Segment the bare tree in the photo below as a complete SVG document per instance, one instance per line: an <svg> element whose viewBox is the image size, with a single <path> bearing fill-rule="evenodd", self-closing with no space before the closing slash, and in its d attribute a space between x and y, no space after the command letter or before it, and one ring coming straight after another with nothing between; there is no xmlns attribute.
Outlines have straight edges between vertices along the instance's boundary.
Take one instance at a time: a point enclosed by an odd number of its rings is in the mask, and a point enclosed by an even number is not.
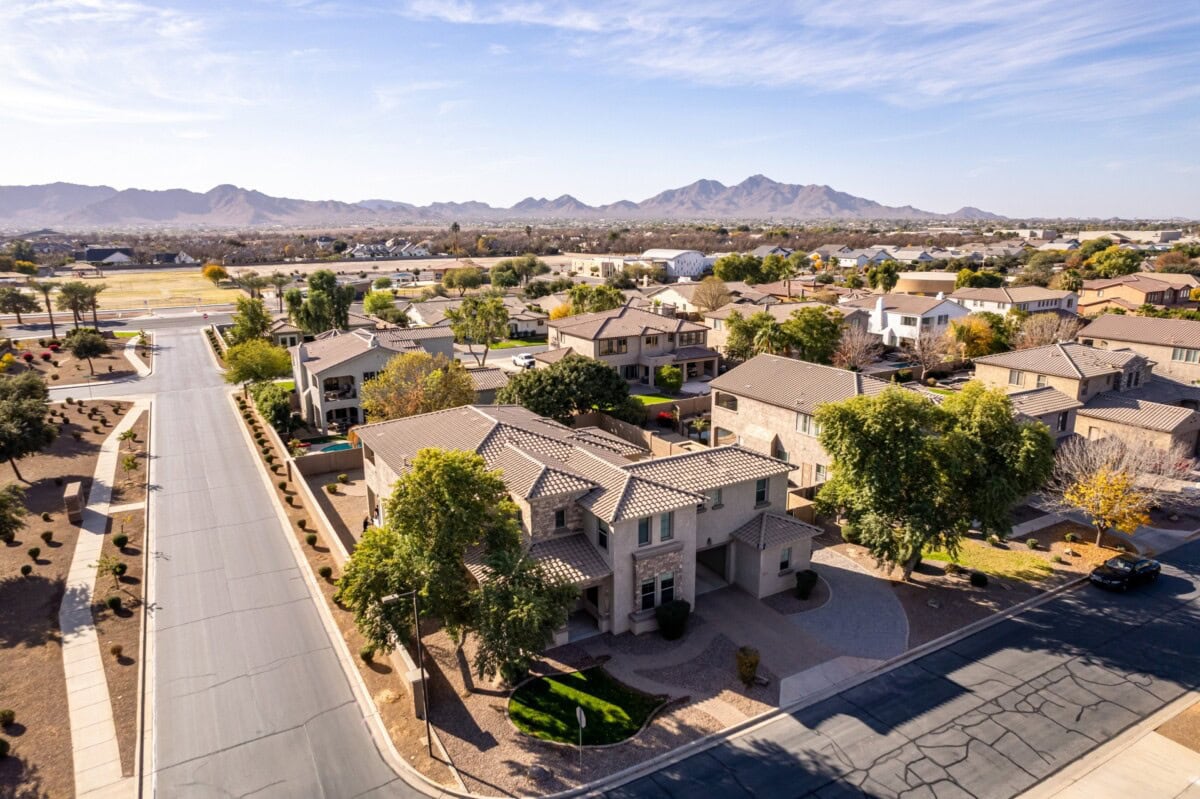
<svg viewBox="0 0 1200 799"><path fill-rule="evenodd" d="M875 361L882 349L879 337L868 332L862 325L849 325L843 331L838 345L834 354L834 364L842 368L859 370Z"/></svg>
<svg viewBox="0 0 1200 799"><path fill-rule="evenodd" d="M1054 313L1037 313L1030 316L1023 321L1014 342L1014 348L1021 349L1036 347L1073 340L1082 326L1078 318L1062 316Z"/></svg>
<svg viewBox="0 0 1200 799"><path fill-rule="evenodd" d="M703 312L713 311L729 303L732 298L724 282L714 276L710 276L703 279L694 290L692 298L692 304L698 307Z"/></svg>
<svg viewBox="0 0 1200 799"><path fill-rule="evenodd" d="M932 330L922 329L919 334L914 348L911 353L912 357L922 368L920 380L924 380L930 371L948 361L953 348L951 338L946 331L936 332Z"/></svg>
<svg viewBox="0 0 1200 799"><path fill-rule="evenodd" d="M1182 489L1188 482L1193 462L1185 446L1179 445L1168 450L1157 448L1143 436L1110 436L1094 440L1075 438L1065 443L1058 452L1054 471L1043 491L1043 497L1047 503L1060 510L1083 512L1097 529L1097 546L1107 530L1115 529L1131 535L1139 526L1150 523L1149 510L1181 507L1195 501L1191 494L1183 494Z"/></svg>

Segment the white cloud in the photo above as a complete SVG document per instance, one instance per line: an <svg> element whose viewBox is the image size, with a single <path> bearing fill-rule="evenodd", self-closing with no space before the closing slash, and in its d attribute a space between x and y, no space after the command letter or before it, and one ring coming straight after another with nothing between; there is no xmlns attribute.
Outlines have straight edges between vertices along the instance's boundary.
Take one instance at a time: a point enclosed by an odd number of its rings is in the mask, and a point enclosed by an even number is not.
<svg viewBox="0 0 1200 799"><path fill-rule="evenodd" d="M458 85L452 81L438 80L425 80L423 81L413 81L406 83L375 87L372 92L379 110L386 112L395 110L419 101L413 99L421 95L443 91Z"/></svg>

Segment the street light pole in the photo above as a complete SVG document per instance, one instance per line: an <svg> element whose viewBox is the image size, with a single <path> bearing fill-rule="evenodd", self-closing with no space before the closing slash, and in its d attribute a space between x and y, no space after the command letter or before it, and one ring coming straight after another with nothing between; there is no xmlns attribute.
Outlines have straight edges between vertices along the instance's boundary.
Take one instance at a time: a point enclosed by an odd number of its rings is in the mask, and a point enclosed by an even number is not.
<svg viewBox="0 0 1200 799"><path fill-rule="evenodd" d="M422 690L423 712L426 729L427 746L429 757L433 759L431 723L429 708L429 681L424 664L422 641L419 625L419 611L416 589L403 593L387 595L381 599L381 604L388 606L398 604L404 597L411 597L414 623L414 631L416 643L417 664L422 676Z"/></svg>

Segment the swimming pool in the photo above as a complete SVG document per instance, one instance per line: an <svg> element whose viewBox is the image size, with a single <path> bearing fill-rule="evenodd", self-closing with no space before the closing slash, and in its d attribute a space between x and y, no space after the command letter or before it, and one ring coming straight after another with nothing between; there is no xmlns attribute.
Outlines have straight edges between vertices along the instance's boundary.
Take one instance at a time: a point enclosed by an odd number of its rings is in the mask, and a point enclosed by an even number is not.
<svg viewBox="0 0 1200 799"><path fill-rule="evenodd" d="M322 447L316 451L323 452L332 452L353 449L352 445L346 442L341 442Z"/></svg>

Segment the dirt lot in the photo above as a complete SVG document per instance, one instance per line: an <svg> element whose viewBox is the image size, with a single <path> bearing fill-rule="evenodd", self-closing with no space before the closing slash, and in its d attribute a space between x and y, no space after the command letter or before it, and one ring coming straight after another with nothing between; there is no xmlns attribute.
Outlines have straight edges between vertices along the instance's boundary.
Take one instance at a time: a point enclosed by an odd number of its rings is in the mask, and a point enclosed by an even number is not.
<svg viewBox="0 0 1200 799"><path fill-rule="evenodd" d="M194 271L109 271L96 281L104 284L106 288L98 296L100 310L154 307L184 306L202 304L233 303L235 297L244 295L241 290L231 287L217 287L200 275L201 265L197 264ZM57 279L53 282L63 282L74 278Z"/></svg>
<svg viewBox="0 0 1200 799"><path fill-rule="evenodd" d="M1197 702L1176 716L1159 727L1156 731L1160 734L1195 751L1200 752L1200 702Z"/></svg>
<svg viewBox="0 0 1200 799"><path fill-rule="evenodd" d="M10 369L10 374L19 374L26 369L37 372L49 386L82 384L92 380L106 380L132 376L135 371L123 352L124 340L115 338L107 339L112 350L109 354L92 359L93 376L86 360L75 359L64 347L57 353L51 353L51 361L42 360L42 353L51 351L42 343L51 339L24 339L15 341L13 354L19 359ZM23 352L31 352L35 359L27 366L21 357ZM68 331L70 327L60 327L60 335Z"/></svg>
<svg viewBox="0 0 1200 799"><path fill-rule="evenodd" d="M338 473L332 472L307 476L305 479L325 514L348 550L352 549L362 531L362 522L366 514L366 490L362 468L345 472L348 481L344 484L337 481ZM334 483L338 485L337 494L329 494L327 486Z"/></svg>
<svg viewBox="0 0 1200 799"><path fill-rule="evenodd" d="M440 784L454 785L452 774L445 764L429 757L425 744L425 724L411 712L406 690L394 673L387 659L380 656L368 664L357 656L365 642L355 626L353 615L332 601L338 573L329 549L329 542L318 539L315 545L309 546L304 539L317 528L312 517L304 507L294 484L285 480L286 472L281 458L284 454L275 447L269 437L264 437L265 445L274 462L269 464L259 448L258 452L280 497L296 537L314 575L324 566L334 569L330 580L316 577L335 622L347 643L348 647L400 755L415 768ZM266 427L256 412L250 411L252 421L246 422L252 434Z"/></svg>
<svg viewBox="0 0 1200 799"><path fill-rule="evenodd" d="M51 406L54 413L65 412L66 421L60 423L60 435L45 452L21 460L17 466L26 481L26 504L30 512L23 531L9 545L0 545L0 647L3 651L4 679L0 681L0 706L16 711L17 724L2 733L12 744L11 756L0 763L0 795L7 795L19 785L35 795L70 796L73 792L73 769L58 617L65 577L73 554L78 531L63 511L61 481L81 481L85 492L90 488L100 443L110 434L119 414L128 411L128 403L119 404L120 412L112 410L112 403L84 403L84 413L60 404ZM108 423L94 432L88 411L103 408ZM10 465L0 463L0 479L7 483L16 479ZM31 576L23 578L18 571L25 563L34 566ZM41 549L36 562L26 552L34 545ZM45 530L52 534L49 544L40 538ZM41 513L50 513L49 521L43 521Z"/></svg>

